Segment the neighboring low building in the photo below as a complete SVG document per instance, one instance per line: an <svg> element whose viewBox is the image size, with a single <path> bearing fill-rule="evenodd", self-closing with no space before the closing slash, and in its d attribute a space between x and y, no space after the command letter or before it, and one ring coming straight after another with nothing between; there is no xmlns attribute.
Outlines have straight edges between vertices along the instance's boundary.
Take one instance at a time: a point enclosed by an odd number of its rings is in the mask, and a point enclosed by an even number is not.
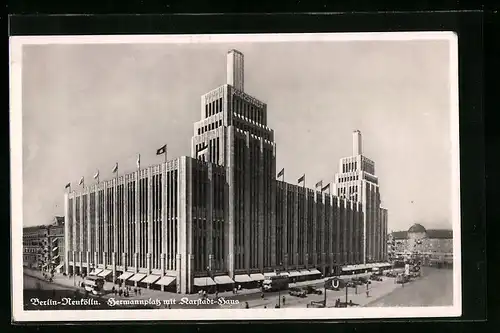
<svg viewBox="0 0 500 333"><path fill-rule="evenodd" d="M48 225L41 225L23 228L23 266L34 269L46 271L50 271L53 269L58 272L61 272L64 264L64 253L65 249L64 244L64 217L56 216L52 224Z"/></svg>
<svg viewBox="0 0 500 333"><path fill-rule="evenodd" d="M390 234L388 240L388 251L390 259L395 260L402 260L411 258L416 256L420 257L424 265L443 266L448 266L453 264L453 231L448 229L427 229L419 223L413 225L406 231L397 231Z"/></svg>

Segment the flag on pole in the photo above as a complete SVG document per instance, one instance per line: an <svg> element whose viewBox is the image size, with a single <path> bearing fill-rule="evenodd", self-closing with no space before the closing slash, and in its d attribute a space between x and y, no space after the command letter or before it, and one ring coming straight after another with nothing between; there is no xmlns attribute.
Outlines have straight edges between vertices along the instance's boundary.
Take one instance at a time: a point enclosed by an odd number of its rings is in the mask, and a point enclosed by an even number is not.
<svg viewBox="0 0 500 333"><path fill-rule="evenodd" d="M117 173L118 171L118 161L113 168L112 171L112 173Z"/></svg>
<svg viewBox="0 0 500 333"><path fill-rule="evenodd" d="M277 173L277 178L282 177L284 177L284 168L282 168L281 171L279 171L278 175Z"/></svg>
<svg viewBox="0 0 500 333"><path fill-rule="evenodd" d="M305 185L305 174L299 178L298 181L299 185L301 183L303 183L304 187Z"/></svg>
<svg viewBox="0 0 500 333"><path fill-rule="evenodd" d="M316 182L315 188L317 189L318 188L322 188L323 184L323 181L322 180L320 181L317 183Z"/></svg>
<svg viewBox="0 0 500 333"><path fill-rule="evenodd" d="M157 150L156 155L161 155L166 153L167 149L167 145L165 143L165 145L158 149Z"/></svg>
<svg viewBox="0 0 500 333"><path fill-rule="evenodd" d="M67 183L65 186L65 189L71 188L71 183Z"/></svg>
<svg viewBox="0 0 500 333"><path fill-rule="evenodd" d="M136 163L137 167L137 169L140 169L140 154L138 154Z"/></svg>
<svg viewBox="0 0 500 333"><path fill-rule="evenodd" d="M80 182L79 180L79 185L83 185L84 183L84 177L81 177Z"/></svg>
<svg viewBox="0 0 500 333"><path fill-rule="evenodd" d="M99 170L97 170L97 171L93 178L99 182Z"/></svg>
<svg viewBox="0 0 500 333"><path fill-rule="evenodd" d="M322 192L328 189L329 193L330 191L330 183L329 183L321 189Z"/></svg>

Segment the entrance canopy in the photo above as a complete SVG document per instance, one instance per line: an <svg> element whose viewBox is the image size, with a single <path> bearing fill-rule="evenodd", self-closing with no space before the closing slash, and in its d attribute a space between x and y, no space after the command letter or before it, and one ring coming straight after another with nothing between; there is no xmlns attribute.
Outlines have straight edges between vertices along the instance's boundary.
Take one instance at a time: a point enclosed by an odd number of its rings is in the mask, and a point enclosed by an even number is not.
<svg viewBox="0 0 500 333"><path fill-rule="evenodd" d="M111 270L104 270L97 275L104 278L108 276L113 272Z"/></svg>
<svg viewBox="0 0 500 333"><path fill-rule="evenodd" d="M253 282L252 278L248 275L244 274L240 275L235 275L234 281L239 283L252 282Z"/></svg>
<svg viewBox="0 0 500 333"><path fill-rule="evenodd" d="M129 277L129 281L138 282L145 278L146 276L146 274L138 273L136 274L134 274L130 279Z"/></svg>
<svg viewBox="0 0 500 333"><path fill-rule="evenodd" d="M211 286L216 285L216 283L212 278L208 277L200 277L194 279L194 285L200 287Z"/></svg>
<svg viewBox="0 0 500 333"><path fill-rule="evenodd" d="M214 277L214 279L215 283L219 285L224 284L231 284L235 282L229 277L230 276L224 275L222 276L218 276Z"/></svg>
<svg viewBox="0 0 500 333"><path fill-rule="evenodd" d="M175 277L169 276L163 276L163 277L159 279L159 280L154 283L156 284L166 286L168 286L172 284L176 279Z"/></svg>

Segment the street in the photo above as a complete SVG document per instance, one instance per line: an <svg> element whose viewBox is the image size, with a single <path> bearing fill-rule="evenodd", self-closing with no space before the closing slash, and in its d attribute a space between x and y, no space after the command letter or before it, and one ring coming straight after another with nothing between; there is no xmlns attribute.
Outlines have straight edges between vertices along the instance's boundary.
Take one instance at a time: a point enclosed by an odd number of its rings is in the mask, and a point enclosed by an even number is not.
<svg viewBox="0 0 500 333"><path fill-rule="evenodd" d="M89 299L97 299L99 303L88 304L85 308L102 309L131 308L168 308L204 308L209 309L226 308L244 308L248 302L249 308L273 308L280 303L281 308L305 308L313 302L324 302L325 295L310 294L303 298L291 296L287 290L279 292L266 292L262 298L261 293L254 290L243 290L236 295L231 292L219 293L220 300L216 300L214 295L209 295L207 301L201 302L198 294L183 295L144 289L140 295L126 298L108 293L103 298L89 297ZM352 301L353 306L385 307L395 306L435 306L452 304L452 270L442 269L426 268L422 278L407 283L403 286L395 283L394 278L383 277L383 282L374 281L370 284L368 293L365 285L347 289L347 302ZM33 306L33 298L59 300L66 298L79 299L85 298L80 288L73 287L72 280L65 277L57 277L55 284L24 274L24 300L26 309L42 309L40 306ZM327 307L334 307L335 302L338 298L343 303L346 299L346 289L341 289L337 291L327 290ZM145 302L145 304L121 304L111 307L106 304L109 298L120 302L131 303L139 301ZM71 309L78 308L74 306L66 306L62 307L56 303L43 306L43 309ZM323 281L313 281L307 284L314 286L324 292ZM148 300L156 301L156 304L147 304ZM286 299L283 305L283 295Z"/></svg>
<svg viewBox="0 0 500 333"><path fill-rule="evenodd" d="M405 285L404 288L400 287L383 297L367 305L370 307L383 307L436 306L449 306L453 305L453 270L449 269L441 269L425 267L425 277L421 279Z"/></svg>

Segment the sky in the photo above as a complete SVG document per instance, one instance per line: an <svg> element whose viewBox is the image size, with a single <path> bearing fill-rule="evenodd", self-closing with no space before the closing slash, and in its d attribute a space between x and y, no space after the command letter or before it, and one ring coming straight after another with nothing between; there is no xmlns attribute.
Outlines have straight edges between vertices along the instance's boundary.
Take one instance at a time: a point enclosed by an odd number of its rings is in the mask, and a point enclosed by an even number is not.
<svg viewBox="0 0 500 333"><path fill-rule="evenodd" d="M341 158L352 155L352 131L358 129L363 133L363 154L375 161L375 171L379 179L382 205L388 209L388 230L406 230L416 221L428 228L451 228L451 170L449 46L446 40L421 40L417 41L355 41L244 43L25 45L23 49L22 74L23 202L24 226L50 223L55 215L64 215L64 186L70 181L75 188L83 175L87 184L94 182L93 176L98 169L102 180L111 178L113 165L118 161L120 174L134 171L137 153L141 153L141 166L161 163L163 158L155 155L156 149L168 143L168 159L189 155L194 122L200 119L200 96L226 82L226 52L235 47L245 55L245 92L266 103L268 108L268 126L274 129L277 148L277 170L285 167L285 180L294 184L304 172L308 188L321 179L325 183L333 180Z"/></svg>

